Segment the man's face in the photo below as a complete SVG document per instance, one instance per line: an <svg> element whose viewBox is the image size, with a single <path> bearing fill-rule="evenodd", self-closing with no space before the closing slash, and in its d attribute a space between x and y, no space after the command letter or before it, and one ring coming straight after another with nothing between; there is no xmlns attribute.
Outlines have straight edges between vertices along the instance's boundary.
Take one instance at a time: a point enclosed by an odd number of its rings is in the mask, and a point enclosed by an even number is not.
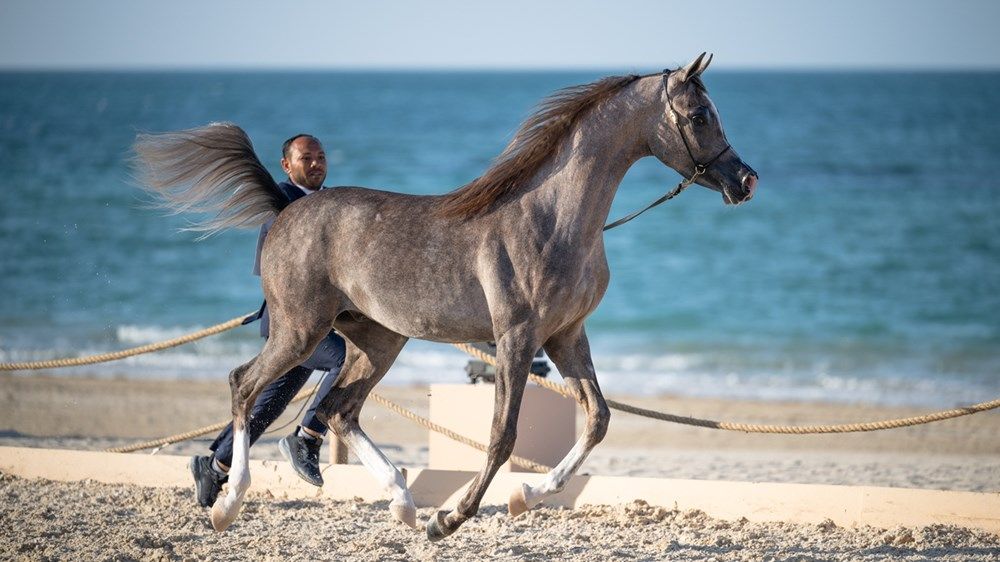
<svg viewBox="0 0 1000 562"><path fill-rule="evenodd" d="M327 165L326 156L321 144L315 140L307 137L299 137L290 144L287 158L282 158L281 163L283 169L295 184L314 190L321 188L327 173Z"/></svg>

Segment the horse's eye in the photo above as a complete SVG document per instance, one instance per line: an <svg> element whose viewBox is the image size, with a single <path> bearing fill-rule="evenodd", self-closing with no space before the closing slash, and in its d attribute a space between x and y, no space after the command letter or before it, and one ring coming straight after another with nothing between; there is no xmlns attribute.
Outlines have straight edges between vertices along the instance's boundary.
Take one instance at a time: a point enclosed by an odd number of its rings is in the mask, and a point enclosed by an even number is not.
<svg viewBox="0 0 1000 562"><path fill-rule="evenodd" d="M696 126L701 126L706 125L707 121L704 115L700 114L695 114L691 119L692 123Z"/></svg>

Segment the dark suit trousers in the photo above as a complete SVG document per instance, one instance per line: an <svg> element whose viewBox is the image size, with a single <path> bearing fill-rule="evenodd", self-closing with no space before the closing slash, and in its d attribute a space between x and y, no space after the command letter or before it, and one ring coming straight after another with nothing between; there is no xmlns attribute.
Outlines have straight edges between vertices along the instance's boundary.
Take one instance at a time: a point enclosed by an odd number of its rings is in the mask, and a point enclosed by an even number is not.
<svg viewBox="0 0 1000 562"><path fill-rule="evenodd" d="M278 418L293 398L305 384L312 373L312 369L299 365L264 388L256 400L247 424L250 444L254 444L270 424ZM323 352L334 355L339 354L339 364L332 370L324 373L309 409L302 420L302 425L325 436L328 427L316 418L316 410L333 385L339 375L345 353L344 342L340 337L332 334L319 345ZM217 437L210 447L218 461L227 466L232 466L233 426L231 422Z"/></svg>

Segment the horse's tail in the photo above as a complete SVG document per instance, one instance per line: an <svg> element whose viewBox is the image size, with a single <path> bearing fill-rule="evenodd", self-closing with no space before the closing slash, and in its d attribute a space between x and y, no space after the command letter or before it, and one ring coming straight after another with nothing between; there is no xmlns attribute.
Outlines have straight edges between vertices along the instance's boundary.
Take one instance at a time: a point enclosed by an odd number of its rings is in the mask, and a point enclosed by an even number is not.
<svg viewBox="0 0 1000 562"><path fill-rule="evenodd" d="M141 187L161 198L159 205L177 213L186 212L214 213L214 217L193 223L188 229L204 232L208 235L230 227L249 227L261 225L277 214L287 203L271 176L255 154L251 141L241 128L231 123L213 123L203 127L174 132L138 135L133 147L134 152L133 165Z"/></svg>

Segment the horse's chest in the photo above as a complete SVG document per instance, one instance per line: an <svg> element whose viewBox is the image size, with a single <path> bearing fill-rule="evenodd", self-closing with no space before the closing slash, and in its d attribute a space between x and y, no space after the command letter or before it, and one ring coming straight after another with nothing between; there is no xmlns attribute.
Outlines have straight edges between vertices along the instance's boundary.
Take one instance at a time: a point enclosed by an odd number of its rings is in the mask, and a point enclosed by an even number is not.
<svg viewBox="0 0 1000 562"><path fill-rule="evenodd" d="M595 309L607 287L608 275L607 264L600 249L585 250L579 247L546 243L528 244L523 240L517 240L518 244L495 244L480 254L481 280L494 321L519 323L531 319L541 324L558 327L585 316Z"/></svg>
<svg viewBox="0 0 1000 562"><path fill-rule="evenodd" d="M571 264L556 262L547 267L542 267L530 281L531 287L528 292L533 296L536 310L541 317L551 317L556 320L573 319L590 313L598 306L607 288L609 275L606 262L600 261L588 260Z"/></svg>

